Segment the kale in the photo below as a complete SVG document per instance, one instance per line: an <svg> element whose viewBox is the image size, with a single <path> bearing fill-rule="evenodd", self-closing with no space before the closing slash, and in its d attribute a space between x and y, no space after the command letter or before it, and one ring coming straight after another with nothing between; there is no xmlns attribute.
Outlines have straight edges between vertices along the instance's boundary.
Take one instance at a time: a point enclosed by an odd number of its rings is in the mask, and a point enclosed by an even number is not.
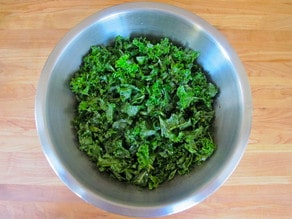
<svg viewBox="0 0 292 219"><path fill-rule="evenodd" d="M76 113L72 123L76 132L80 150L86 153L90 160L95 163L101 172L106 172L118 180L153 189L164 182L173 179L177 174L182 175L189 173L194 167L204 162L214 153L216 146L213 139L212 126L215 114L213 104L219 89L207 77L203 69L197 62L199 52L174 45L167 37L155 43L143 37L125 38L118 36L111 45L96 45L91 47L79 68L70 79L70 88L76 97L77 103Z"/></svg>

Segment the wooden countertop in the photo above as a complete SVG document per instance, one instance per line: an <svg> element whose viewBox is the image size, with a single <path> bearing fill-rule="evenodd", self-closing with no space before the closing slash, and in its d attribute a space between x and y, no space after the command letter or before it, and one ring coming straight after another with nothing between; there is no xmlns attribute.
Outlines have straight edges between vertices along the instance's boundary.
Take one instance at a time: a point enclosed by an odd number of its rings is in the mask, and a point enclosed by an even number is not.
<svg viewBox="0 0 292 219"><path fill-rule="evenodd" d="M165 218L216 218L220 217L235 218L292 218L292 0L166 0L160 2L166 2L189 10L205 19L219 29L227 38L238 53L247 71L252 90L254 111L251 135L247 149L238 167L229 179L217 192L200 204L188 210ZM90 15L102 9L125 1L112 0L104 1L80 0L44 0L40 1L24 0L0 0L0 218L128 218L109 213L85 203L62 184L49 165L43 153L37 136L34 115L34 101L38 79L48 56L56 44L68 30Z"/></svg>

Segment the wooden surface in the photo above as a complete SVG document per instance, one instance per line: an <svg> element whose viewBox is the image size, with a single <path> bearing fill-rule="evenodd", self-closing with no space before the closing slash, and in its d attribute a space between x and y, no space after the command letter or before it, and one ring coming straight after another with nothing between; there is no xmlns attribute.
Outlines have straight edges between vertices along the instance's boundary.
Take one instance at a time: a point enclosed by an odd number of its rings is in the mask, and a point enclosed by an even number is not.
<svg viewBox="0 0 292 219"><path fill-rule="evenodd" d="M246 68L252 90L254 109L252 131L247 149L238 167L226 183L214 194L202 203L181 213L166 217L170 219L179 218L187 219L196 218L292 218L292 0L170 0L163 1L189 10L205 19L220 30L227 38L238 53ZM104 8L127 1L107 0L44 0L40 1L10 0L0 0L0 218L128 218L109 213L85 203L60 182L44 156L37 136L34 115L34 100L37 84L41 71L50 52L67 31L89 15Z"/></svg>

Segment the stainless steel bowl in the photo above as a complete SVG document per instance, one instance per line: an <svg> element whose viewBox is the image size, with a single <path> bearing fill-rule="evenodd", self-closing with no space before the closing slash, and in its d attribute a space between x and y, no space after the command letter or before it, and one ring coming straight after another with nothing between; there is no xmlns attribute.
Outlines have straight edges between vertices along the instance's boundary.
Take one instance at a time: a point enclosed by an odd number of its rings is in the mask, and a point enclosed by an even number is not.
<svg viewBox="0 0 292 219"><path fill-rule="evenodd" d="M250 88L244 68L235 52L224 37L213 27L201 18L189 12L169 5L157 3L140 3L124 4L112 7L99 12L91 16L72 29L58 44L50 55L43 69L39 82L36 99L36 124L43 150L51 166L59 177L73 192L86 201L102 209L122 215L148 217L167 215L187 209L201 202L213 193L226 181L238 164L244 152L249 136L251 125L252 105ZM79 68L82 58L88 51L91 45L98 44L108 44L116 35L129 36L141 35L155 37L167 37L183 45L201 51L199 61L220 89L220 93L216 103L216 118L215 122L217 150L213 157L204 165L196 169L189 175L178 177L171 181L161 185L158 189L151 191L141 189L127 184L121 183L98 173L94 164L90 162L84 154L78 150L70 122L74 111L73 107L74 99L68 87L68 81L72 73Z"/></svg>

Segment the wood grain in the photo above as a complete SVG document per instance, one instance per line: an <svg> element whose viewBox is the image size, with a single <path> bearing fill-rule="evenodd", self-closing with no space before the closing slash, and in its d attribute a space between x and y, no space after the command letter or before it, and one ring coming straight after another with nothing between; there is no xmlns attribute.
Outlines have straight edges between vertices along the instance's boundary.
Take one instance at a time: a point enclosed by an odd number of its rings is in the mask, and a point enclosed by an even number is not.
<svg viewBox="0 0 292 219"><path fill-rule="evenodd" d="M199 15L220 30L234 47L246 68L252 90L253 100L253 120L252 129L247 149L238 167L229 179L217 192L202 203L185 211L165 218L173 219L182 218L292 218L292 53L292 4L291 0L165 0L161 1L181 7ZM109 213L85 203L62 184L49 165L41 149L36 130L34 116L34 101L38 79L48 56L56 44L68 30L90 15L107 7L128 1L111 0L105 1L75 0L45 0L41 1L23 0L0 0L0 218L92 218L121 219L126 217Z"/></svg>

